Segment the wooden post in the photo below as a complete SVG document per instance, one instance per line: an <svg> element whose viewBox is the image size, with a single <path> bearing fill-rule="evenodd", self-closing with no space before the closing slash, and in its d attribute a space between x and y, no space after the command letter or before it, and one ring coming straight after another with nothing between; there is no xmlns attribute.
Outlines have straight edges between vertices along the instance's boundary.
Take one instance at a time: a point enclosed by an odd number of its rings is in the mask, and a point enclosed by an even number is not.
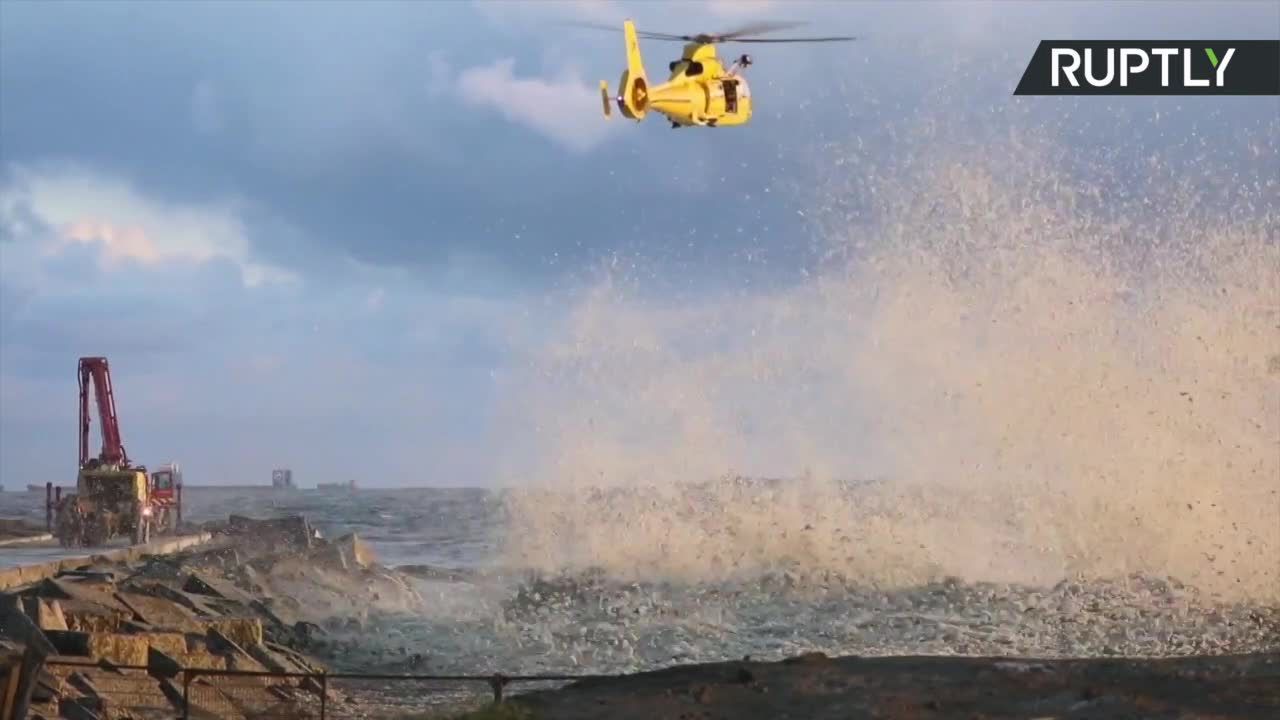
<svg viewBox="0 0 1280 720"><path fill-rule="evenodd" d="M489 682L494 696L494 704L502 704L504 697L504 688L508 681L502 674L498 673L491 677Z"/></svg>
<svg viewBox="0 0 1280 720"><path fill-rule="evenodd" d="M5 683L3 705L0 709L0 717L4 720L15 720L15 707L18 687L21 675L21 664L10 657L10 664Z"/></svg>
<svg viewBox="0 0 1280 720"><path fill-rule="evenodd" d="M46 658L54 653L55 649L40 629L23 610L20 602L17 597L11 597L7 603L8 607L0 608L3 613L3 622L9 636L25 645L21 663L13 667L19 676L17 688L13 691L16 696L14 701L13 716L16 720L21 720L26 718L32 694Z"/></svg>
<svg viewBox="0 0 1280 720"><path fill-rule="evenodd" d="M32 645L28 645L18 670L20 677L18 686L16 690L16 698L13 717L17 720L25 720L38 677L43 668L44 662L48 654L43 652Z"/></svg>

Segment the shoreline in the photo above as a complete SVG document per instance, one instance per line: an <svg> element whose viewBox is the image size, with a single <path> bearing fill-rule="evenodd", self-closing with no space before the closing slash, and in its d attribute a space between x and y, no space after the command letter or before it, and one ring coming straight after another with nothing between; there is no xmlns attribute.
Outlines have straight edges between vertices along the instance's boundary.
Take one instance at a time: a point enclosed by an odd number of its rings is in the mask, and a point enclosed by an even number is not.
<svg viewBox="0 0 1280 720"><path fill-rule="evenodd" d="M612 678L580 681L559 690L537 691L510 699L510 716L538 720L583 720L606 717L615 720L676 720L684 718L847 720L878 718L882 720L928 718L1086 718L1104 720L1138 717L1209 717L1234 720L1275 718L1280 711L1280 653L1276 652L1243 655L1193 656L1173 658L1104 658L1048 659L1005 657L938 656L829 657L817 652L774 662L744 661L695 664Z"/></svg>
<svg viewBox="0 0 1280 720"><path fill-rule="evenodd" d="M1280 633L1274 610L1201 610L1223 641L1186 647L1189 653L1074 657L992 653L993 644L942 643L958 626L938 622L928 608L976 603L995 615L987 622L998 636L1010 622L1067 603L1079 617L1055 632L1074 633L1103 621L1089 614L1089 593L1107 593L1107 587L1056 587L1030 605L1013 596L1001 599L984 588L944 581L903 595L858 593L833 596L826 602L869 602L850 632L909 632L923 652L851 655L810 652L786 659L722 661L713 656L734 653L726 644L697 662L553 683L511 683L502 706L489 708L491 668L469 667L460 656L421 657L441 644L424 635L414 640L394 630L397 618L430 618L435 605L419 594L435 583L469 579L463 571L424 565L393 568L379 564L372 547L354 534L326 540L300 515L264 520L240 516L183 528L186 536L160 538L151 547L81 550L78 557L16 569L16 580L0 587L5 603L0 649L14 668L28 647L45 647L47 664L30 676L33 716L55 717L58 704L75 703L87 711L127 709L115 688L125 686L146 702L178 707L175 690L194 675L202 696L190 700L220 718L237 702L301 711L315 703L327 677L326 701L337 717L356 708L366 717L402 718L432 708L425 717L455 717L467 707L480 708L473 717L572 720L583 718L755 718L1112 717L1163 715L1182 710L1224 718L1273 717L1280 708ZM611 622L618 610L640 618L665 609L644 591L628 596L626 588L589 574L578 578L543 578L516 585L501 607L506 619L521 627L536 627L548 608L575 608L578 624ZM1141 589L1161 601L1154 608L1181 606L1190 598L1174 583L1152 581ZM430 671L452 676L452 685L428 679ZM786 577L760 580L781 593ZM260 673L251 689L244 671ZM1196 697L1223 700L1211 708ZM929 654L936 647L961 651Z"/></svg>

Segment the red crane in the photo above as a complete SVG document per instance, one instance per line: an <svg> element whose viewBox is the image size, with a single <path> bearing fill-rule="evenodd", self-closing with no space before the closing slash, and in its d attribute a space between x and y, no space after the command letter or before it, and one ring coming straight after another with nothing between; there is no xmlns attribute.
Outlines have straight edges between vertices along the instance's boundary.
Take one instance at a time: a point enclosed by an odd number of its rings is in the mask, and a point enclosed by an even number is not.
<svg viewBox="0 0 1280 720"><path fill-rule="evenodd" d="M90 384L94 385L95 397L101 425L102 447L98 459L99 463L124 467L129 467L128 456L122 443L107 359L103 357L82 357L79 361L80 435L79 465L82 469L90 462L89 443L90 420L88 395Z"/></svg>

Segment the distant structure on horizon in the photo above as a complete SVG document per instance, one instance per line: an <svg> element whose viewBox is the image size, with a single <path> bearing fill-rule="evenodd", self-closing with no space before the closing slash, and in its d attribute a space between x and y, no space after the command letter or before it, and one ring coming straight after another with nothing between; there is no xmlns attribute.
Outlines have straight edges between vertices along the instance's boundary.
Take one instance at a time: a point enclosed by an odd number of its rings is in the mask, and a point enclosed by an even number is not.
<svg viewBox="0 0 1280 720"><path fill-rule="evenodd" d="M296 487L294 483L291 469L276 469L272 471L272 487L278 489L293 489Z"/></svg>
<svg viewBox="0 0 1280 720"><path fill-rule="evenodd" d="M317 490L346 490L353 491L357 490L355 481L353 480L344 483L318 483L316 487Z"/></svg>

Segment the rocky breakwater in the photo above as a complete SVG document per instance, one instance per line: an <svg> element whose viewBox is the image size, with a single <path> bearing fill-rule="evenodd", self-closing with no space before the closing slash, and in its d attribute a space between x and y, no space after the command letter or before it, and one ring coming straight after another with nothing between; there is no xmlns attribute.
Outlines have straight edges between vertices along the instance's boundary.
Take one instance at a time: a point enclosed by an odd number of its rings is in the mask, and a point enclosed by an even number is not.
<svg viewBox="0 0 1280 720"><path fill-rule="evenodd" d="M326 628L360 621L354 610L392 606L405 610L421 605L421 598L399 575L378 565L368 546L353 534L327 541L301 517L260 520L235 517L200 528L215 537L209 544L178 553L117 562L101 556L78 568L5 593L0 618L0 654L24 675L14 685L18 704L28 703L30 717L172 717L189 702L191 716L227 718L289 715L320 703L322 686L318 678L341 645L328 639ZM329 688L325 699L331 708L358 701ZM236 674L236 670L265 674L259 676Z"/></svg>

